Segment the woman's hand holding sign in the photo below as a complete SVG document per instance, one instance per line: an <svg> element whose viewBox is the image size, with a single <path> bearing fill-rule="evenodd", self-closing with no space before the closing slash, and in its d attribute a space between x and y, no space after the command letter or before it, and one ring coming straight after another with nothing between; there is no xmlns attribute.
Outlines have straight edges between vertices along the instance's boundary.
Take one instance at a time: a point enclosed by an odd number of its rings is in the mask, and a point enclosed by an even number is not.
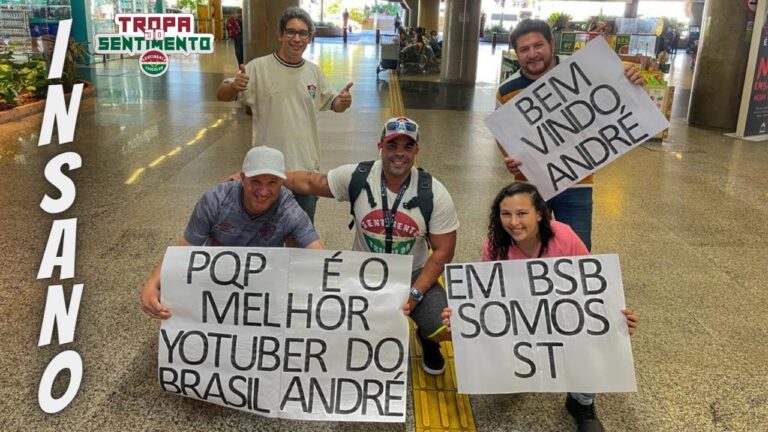
<svg viewBox="0 0 768 432"><path fill-rule="evenodd" d="M637 327L639 319L634 313L631 309L627 308L622 310L622 312L625 316L627 321L628 331L630 336L633 336L635 328Z"/></svg>
<svg viewBox="0 0 768 432"><path fill-rule="evenodd" d="M445 307L447 308L444 308L441 314L442 319L442 323L445 327L446 334L450 334L451 332L450 318L452 314L452 309L449 307Z"/></svg>

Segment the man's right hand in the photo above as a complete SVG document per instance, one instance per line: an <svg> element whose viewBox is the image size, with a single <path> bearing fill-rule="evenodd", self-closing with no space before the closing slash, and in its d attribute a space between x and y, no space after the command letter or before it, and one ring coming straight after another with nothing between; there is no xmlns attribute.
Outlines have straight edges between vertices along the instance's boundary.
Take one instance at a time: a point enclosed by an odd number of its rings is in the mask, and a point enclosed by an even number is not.
<svg viewBox="0 0 768 432"><path fill-rule="evenodd" d="M145 313L152 318L164 320L171 317L171 313L169 309L160 303L160 292L159 279L157 279L150 277L143 288L141 294L141 298L142 308Z"/></svg>
<svg viewBox="0 0 768 432"><path fill-rule="evenodd" d="M248 84L249 80L249 76L246 74L246 70L244 64L240 64L238 73L236 74L232 83L233 89L238 92L241 92L247 89Z"/></svg>
<svg viewBox="0 0 768 432"><path fill-rule="evenodd" d="M515 174L519 173L520 171L519 167L522 165L522 162L511 157L511 156L507 156L504 158L504 162L507 168L510 173Z"/></svg>

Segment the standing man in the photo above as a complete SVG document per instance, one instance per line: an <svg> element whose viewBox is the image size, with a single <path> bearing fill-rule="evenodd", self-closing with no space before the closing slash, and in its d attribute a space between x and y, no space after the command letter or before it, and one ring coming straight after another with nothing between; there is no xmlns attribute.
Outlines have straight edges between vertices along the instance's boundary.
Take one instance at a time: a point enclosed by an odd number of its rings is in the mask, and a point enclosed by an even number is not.
<svg viewBox="0 0 768 432"><path fill-rule="evenodd" d="M561 58L555 55L552 34L549 26L544 20L526 19L519 23L510 35L510 42L517 54L520 70L499 85L496 97L496 108L506 103L560 63ZM593 201L592 194L593 177L590 175L575 185L556 196L547 202L556 219L571 226L590 251L591 249L591 240ZM507 154L499 144L499 148L505 159L505 164L516 180L527 181L519 169L522 163ZM634 84L643 85L645 81L634 67L625 66L625 76Z"/></svg>
<svg viewBox="0 0 768 432"><path fill-rule="evenodd" d="M678 47L680 40L680 34L677 28L673 27L671 31L671 41L669 49L670 49L669 53L673 59L675 58L677 53Z"/></svg>
<svg viewBox="0 0 768 432"><path fill-rule="evenodd" d="M177 246L221 246L281 247L288 238L292 238L301 247L313 249L325 249L306 214L299 208L290 191L284 187L284 157L278 150L264 146L251 148L245 157L239 181L223 182L206 192L196 205L183 235ZM168 319L171 315L170 310L160 303L161 264L157 264L140 293L143 311L154 319Z"/></svg>
<svg viewBox="0 0 768 432"><path fill-rule="evenodd" d="M446 264L452 260L456 244L456 234L459 224L456 210L450 194L439 181L413 167L419 148L419 126L407 117L391 118L385 123L378 146L381 156L380 160L339 166L326 174L303 172L287 172L286 186L297 193L318 195L350 203L356 229L353 251L413 255L412 291L406 309L418 327L418 334L424 353L422 367L428 374L437 375L444 373L445 362L439 348L439 341L449 339L441 320L442 309L447 303L446 292L437 282Z"/></svg>
<svg viewBox="0 0 768 432"><path fill-rule="evenodd" d="M236 11L236 15L229 18L227 24L227 28L229 36L234 42L235 53L236 55L238 67L244 63L243 42L242 9L238 8Z"/></svg>
<svg viewBox="0 0 768 432"><path fill-rule="evenodd" d="M345 9L342 15L343 19L343 39L344 43L347 43L348 31L350 28L348 27L349 13L347 9Z"/></svg>
<svg viewBox="0 0 768 432"><path fill-rule="evenodd" d="M297 6L284 10L279 22L279 36L280 46L277 52L251 61L245 66L241 65L238 73L233 79L225 80L217 89L217 99L225 101L239 99L251 107L253 114L252 146L269 143L284 152L287 171L298 170L319 171L319 144L317 120L317 112L330 109L338 113L344 112L350 107L352 100L350 90L352 83L347 83L339 93L329 87L326 77L318 66L301 58L313 36L314 26L308 14ZM296 200L313 221L317 196L296 196Z"/></svg>

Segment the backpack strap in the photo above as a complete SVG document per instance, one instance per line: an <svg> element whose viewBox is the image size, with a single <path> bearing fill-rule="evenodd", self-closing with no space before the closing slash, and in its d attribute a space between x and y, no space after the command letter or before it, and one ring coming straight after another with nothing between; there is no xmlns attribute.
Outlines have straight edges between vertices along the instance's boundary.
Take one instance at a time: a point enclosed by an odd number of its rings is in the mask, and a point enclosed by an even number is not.
<svg viewBox="0 0 768 432"><path fill-rule="evenodd" d="M368 176L374 163L372 160L360 162L352 175L351 180L348 186L348 192L350 200L350 214L352 215L352 219L347 227L351 230L354 225L355 219L354 206L357 199L362 191L365 190L367 194L368 201L371 208L374 208L376 204L373 194L367 181Z"/></svg>
<svg viewBox="0 0 768 432"><path fill-rule="evenodd" d="M418 206L426 225L426 238L428 239L430 222L434 204L433 201L434 196L432 189L432 176L421 168L419 168L418 172L417 195L402 206L406 209L411 209Z"/></svg>

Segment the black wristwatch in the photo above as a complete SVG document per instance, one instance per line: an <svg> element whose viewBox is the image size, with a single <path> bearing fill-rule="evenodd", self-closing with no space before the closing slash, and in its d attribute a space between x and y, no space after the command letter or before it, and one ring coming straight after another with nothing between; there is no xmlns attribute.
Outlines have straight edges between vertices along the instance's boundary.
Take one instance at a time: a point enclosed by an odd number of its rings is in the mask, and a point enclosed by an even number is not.
<svg viewBox="0 0 768 432"><path fill-rule="evenodd" d="M410 296L418 303L422 301L424 296L424 294L416 288L412 287L410 292Z"/></svg>

